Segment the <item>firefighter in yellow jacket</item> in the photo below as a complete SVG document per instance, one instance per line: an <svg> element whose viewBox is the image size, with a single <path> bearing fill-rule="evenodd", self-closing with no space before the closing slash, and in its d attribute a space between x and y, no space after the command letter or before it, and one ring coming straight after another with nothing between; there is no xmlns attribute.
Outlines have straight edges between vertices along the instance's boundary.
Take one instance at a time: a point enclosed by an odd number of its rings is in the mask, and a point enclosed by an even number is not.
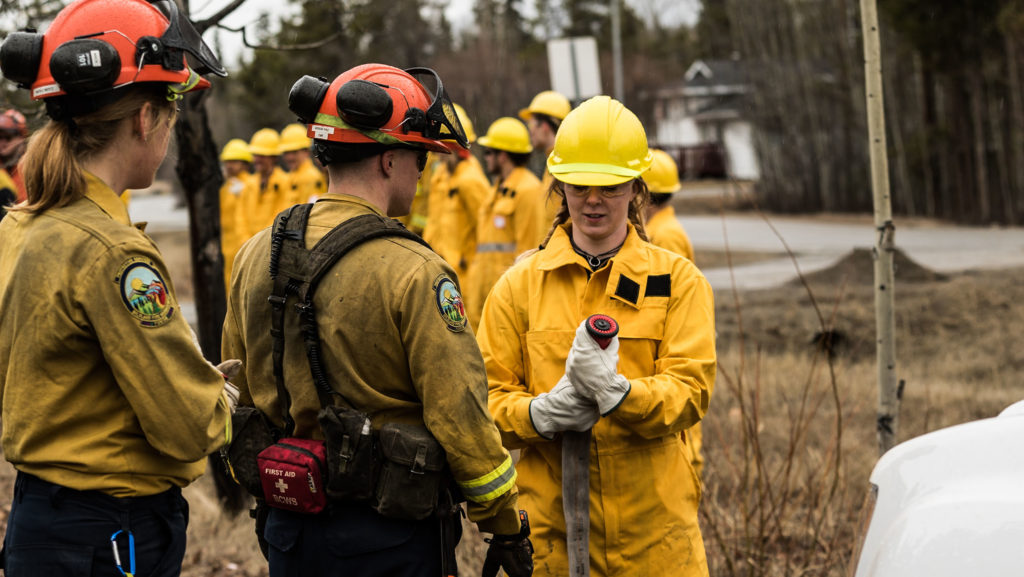
<svg viewBox="0 0 1024 577"><path fill-rule="evenodd" d="M642 176L649 188L651 200L645 211L645 230L651 243L694 261L694 253L690 239L677 218L674 209L669 203L673 194L681 188L679 178L677 165L669 154L659 149L652 149L653 161L651 168ZM687 447L691 453L691 459L698 476L702 475L704 460L702 448L702 425L698 423L687 431L688 439Z"/></svg>
<svg viewBox="0 0 1024 577"><path fill-rule="evenodd" d="M496 281L513 263L517 256L528 250L537 248L551 222L545 218L545 193L539 180L525 166L532 150L527 129L524 124L515 118L503 117L494 122L479 142L483 148L487 171L496 178L496 182L478 213L476 254L470 267L467 300L470 322L475 326L479 323L480 313L487 296Z"/></svg>
<svg viewBox="0 0 1024 577"><path fill-rule="evenodd" d="M201 38L173 6L157 6L141 0L79 0L61 11L43 34L20 32L8 35L3 47L5 76L32 90L33 98L44 100L50 121L33 136L22 160L28 197L0 223L0 385L3 454L18 471L4 542L4 575L115 575L120 571L156 576L179 575L185 548L187 505L179 490L204 473L206 456L229 441L231 407L238 395L215 367L203 359L183 317L158 248L130 219L119 192L148 187L166 153L181 93L210 86L188 64L225 74L206 44L184 44L182 38ZM190 54L147 61L151 54L140 56L135 46L165 37ZM87 70L73 65L84 58L92 64Z"/></svg>
<svg viewBox="0 0 1024 577"><path fill-rule="evenodd" d="M571 109L571 104L567 98L557 91L547 90L539 93L532 99L529 106L519 111L519 116L527 125L532 146L543 154L545 160L552 150L555 142L555 136L561 123ZM560 207L560 202L556 195L550 192L553 179L552 174L545 168L542 183L546 196L545 217L548 226L552 222Z"/></svg>
<svg viewBox="0 0 1024 577"><path fill-rule="evenodd" d="M452 140L443 139L452 153L443 157L445 170L436 169L431 191L430 212L431 216L423 236L434 250L452 266L459 279L464 293L468 292L468 270L476 252L477 219L480 209L490 190L490 185L478 161L470 152ZM455 109L470 143L476 142L476 137L471 120L463 108L456 103Z"/></svg>
<svg viewBox="0 0 1024 577"><path fill-rule="evenodd" d="M246 142L240 139L232 139L223 148L220 157L225 181L220 190L221 234L221 248L224 259L225 284L229 279L231 270L236 253L241 246L249 237L249 233L242 209L242 203L245 198L251 198L255 193L256 179L249 171L252 161L252 155Z"/></svg>
<svg viewBox="0 0 1024 577"><path fill-rule="evenodd" d="M565 118L548 163L564 205L544 248L521 260L500 279L486 303L478 337L488 373L490 408L507 447L521 449L519 472L520 500L532 512L537 576L568 576L566 526L562 508L561 432L593 430L590 454L590 574L596 576L707 576L706 558L697 517L700 487L685 447L685 431L701 420L708 407L716 371L712 291L707 281L690 261L645 242L640 209L648 191L640 176L651 164L644 129L633 113L605 95L585 101ZM607 349L599 349L582 328L581 321L598 312L616 319L620 330Z"/></svg>
<svg viewBox="0 0 1024 577"><path fill-rule="evenodd" d="M258 182L254 193L243 199L242 209L250 236L272 224L275 216L284 207L290 187L290 177L278 164L280 152L280 137L277 131L270 128L263 128L253 134L249 143L249 148L253 158L254 176Z"/></svg>
<svg viewBox="0 0 1024 577"><path fill-rule="evenodd" d="M310 151L311 141L306 134L306 128L303 124L294 123L288 125L282 130L280 144L281 159L287 171L290 182L290 187L285 194L283 202L280 206L282 210L296 204L314 202L326 191L326 178L323 172L315 166Z"/></svg>
<svg viewBox="0 0 1024 577"><path fill-rule="evenodd" d="M332 266L314 295L324 369L333 388L340 389L354 408L368 415L375 429L390 422L424 425L444 448L453 478L468 502L469 517L484 531L497 533L499 543L506 543L521 531L517 508L516 471L486 408L486 376L476 342L467 324L452 269L430 249L408 238L389 237L365 241ZM408 212L429 150L444 152L438 125L455 122L450 133L466 144L457 122L443 117L447 96L433 97L412 74L384 64L362 64L340 75L330 83L306 76L291 89L290 108L308 124L316 156L329 172L329 191L312 206L304 238L308 249L336 227L360 215L396 216ZM313 515L270 508L266 529L271 575L435 576L441 573L442 546L437 516L418 521L383 517L363 502L332 502L332 511ZM268 300L273 284L267 265L271 251L271 231L266 229L243 247L236 261L223 337L223 352L247 360L244 377L238 380L243 403L251 403L279 425L283 422L272 361L271 306ZM288 334L283 359L284 381L297 438L324 438L315 416L320 408L301 334ZM509 575L529 576L508 559L501 562ZM410 69L420 76L428 73L437 87L441 81L428 69Z"/></svg>

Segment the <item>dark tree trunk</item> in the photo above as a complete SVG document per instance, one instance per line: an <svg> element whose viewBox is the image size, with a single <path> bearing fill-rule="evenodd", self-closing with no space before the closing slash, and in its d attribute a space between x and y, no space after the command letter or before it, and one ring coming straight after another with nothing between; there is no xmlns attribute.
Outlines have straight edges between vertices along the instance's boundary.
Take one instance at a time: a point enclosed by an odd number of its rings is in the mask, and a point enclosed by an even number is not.
<svg viewBox="0 0 1024 577"><path fill-rule="evenodd" d="M209 90L189 94L181 101L182 105L175 131L178 151L176 171L183 187L188 205L194 294L198 321L198 335L205 357L216 364L220 359L221 329L226 312L226 304L221 245L219 190L224 180L219 166L217 150L210 131L205 103Z"/></svg>

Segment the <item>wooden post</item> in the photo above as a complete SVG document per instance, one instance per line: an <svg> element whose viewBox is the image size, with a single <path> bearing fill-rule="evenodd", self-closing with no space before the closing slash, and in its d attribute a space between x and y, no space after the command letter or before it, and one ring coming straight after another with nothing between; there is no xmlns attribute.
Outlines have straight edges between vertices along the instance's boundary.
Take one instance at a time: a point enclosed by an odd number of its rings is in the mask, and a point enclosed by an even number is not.
<svg viewBox="0 0 1024 577"><path fill-rule="evenodd" d="M874 220L877 235L874 256L876 323L877 338L876 345L879 398L877 425L879 451L881 455L897 443L900 394L895 371L894 314L894 275L893 262L895 229L892 219L885 127L880 36L876 0L860 0L865 62L865 78L870 158L873 194Z"/></svg>

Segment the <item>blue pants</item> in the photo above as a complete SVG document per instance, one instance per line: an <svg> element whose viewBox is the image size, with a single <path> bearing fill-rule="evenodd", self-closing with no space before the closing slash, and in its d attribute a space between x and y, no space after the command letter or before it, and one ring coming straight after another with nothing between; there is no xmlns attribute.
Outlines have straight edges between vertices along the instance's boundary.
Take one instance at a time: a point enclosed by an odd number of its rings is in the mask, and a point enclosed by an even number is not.
<svg viewBox="0 0 1024 577"><path fill-rule="evenodd" d="M4 568L6 577L39 576L69 577L90 576L119 576L110 539L119 530L124 531L117 539L122 567L125 572L131 571L128 531L134 535L136 574L146 577L172 577L180 574L185 548L185 535L188 519L188 505L177 488L152 496L128 498L117 498L95 491L77 491L41 480L34 476L18 472L12 505L4 542Z"/></svg>
<svg viewBox="0 0 1024 577"><path fill-rule="evenodd" d="M320 577L339 576L438 577L441 573L441 528L439 518L433 517L420 521L404 521L382 517L365 504L334 505L330 511L316 515L307 515L271 508L264 535L269 547L270 577L293 577L313 575Z"/></svg>

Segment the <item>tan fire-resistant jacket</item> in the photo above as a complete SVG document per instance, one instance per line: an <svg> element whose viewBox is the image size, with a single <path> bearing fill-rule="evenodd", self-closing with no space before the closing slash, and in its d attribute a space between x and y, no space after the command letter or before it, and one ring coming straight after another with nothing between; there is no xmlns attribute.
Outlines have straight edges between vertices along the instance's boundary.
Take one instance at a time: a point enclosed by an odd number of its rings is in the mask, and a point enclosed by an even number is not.
<svg viewBox="0 0 1024 577"><path fill-rule="evenodd" d="M331 385L360 410L367 413L376 429L389 422L424 424L445 449L454 478L469 501L469 515L485 532L518 533L516 474L509 453L504 449L486 406L486 376L476 340L466 322L451 268L428 248L405 238L388 237L362 243L337 263L322 280L314 296L324 363ZM273 373L270 295L272 286L268 271L271 231L265 230L244 246L236 259L223 340L223 353L245 361L245 373L236 379L244 402L253 404L280 425L283 421ZM289 305L286 312L285 381L292 400L290 412L296 424L295 437L323 438L316 419L320 406L293 310ZM337 225L359 215L381 212L355 196L327 193L312 208L305 239L308 248Z"/></svg>
<svg viewBox="0 0 1024 577"><path fill-rule="evenodd" d="M151 495L189 483L204 472L206 455L226 443L229 419L223 376L198 353L172 289L161 255L152 241L129 221L127 210L115 192L90 174L86 196L65 207L49 209L40 214L10 213L0 224L0 393L2 397L2 442L4 455L17 469L77 490L97 490L119 497Z"/></svg>
<svg viewBox="0 0 1024 577"><path fill-rule="evenodd" d="M487 296L497 280L511 266L518 255L528 250L537 248L549 229L551 221L545 222L545 201L540 182L526 167L517 167L501 182L493 187L478 214L476 254L470 267L467 300L470 321L476 328Z"/></svg>
<svg viewBox="0 0 1024 577"><path fill-rule="evenodd" d="M685 445L684 431L700 421L708 408L716 371L713 295L707 281L691 262L641 240L632 227L621 250L608 264L592 274L582 257L573 251L565 225L557 229L548 246L519 262L498 281L485 307L478 338L488 372L489 406L507 447L523 449L518 463L521 504L531 515L537 577L568 575L565 527L562 504L561 436L546 441L532 426L528 406L536 396L551 389L564 374L566 359L579 324L591 314L608 314L619 323L619 372L630 380L631 390L619 408L594 426L590 455L590 562L592 576L683 577L707 575L706 558L697 518L700 488Z"/></svg>

